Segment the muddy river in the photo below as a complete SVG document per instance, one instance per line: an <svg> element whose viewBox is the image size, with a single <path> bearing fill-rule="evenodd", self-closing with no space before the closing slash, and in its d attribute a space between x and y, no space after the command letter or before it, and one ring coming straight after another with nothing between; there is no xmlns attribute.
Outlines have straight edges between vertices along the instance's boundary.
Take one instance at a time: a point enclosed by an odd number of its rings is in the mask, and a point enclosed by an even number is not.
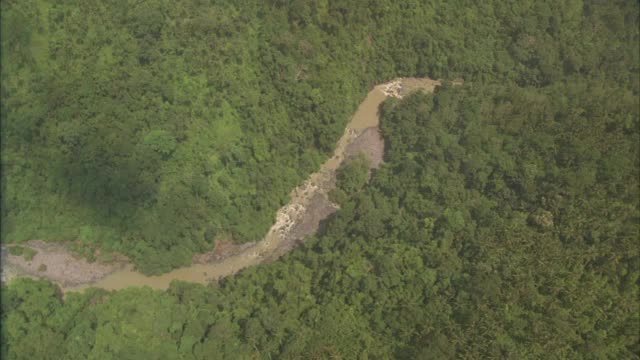
<svg viewBox="0 0 640 360"><path fill-rule="evenodd" d="M63 287L63 291L81 291L89 287L95 287L113 290L134 286L149 286L156 289L167 289L172 280L178 280L204 284L233 274L247 267L259 264L264 261L281 255L284 242L288 241L288 236L297 223L300 223L311 206L310 201L321 196L329 203L326 196L334 185L335 171L345 158L347 146L366 129L379 126L378 107L388 96L401 97L416 88L432 91L441 82L428 79L413 79L399 79L374 87L360 105L347 126L343 135L338 142L333 156L324 163L318 172L311 174L306 182L291 192L291 201L277 212L276 221L263 240L247 247L238 253L218 261L206 264L195 264L191 266L177 269L159 276L146 276L134 270L132 265L128 265L122 270L115 271L98 281L78 286Z"/></svg>

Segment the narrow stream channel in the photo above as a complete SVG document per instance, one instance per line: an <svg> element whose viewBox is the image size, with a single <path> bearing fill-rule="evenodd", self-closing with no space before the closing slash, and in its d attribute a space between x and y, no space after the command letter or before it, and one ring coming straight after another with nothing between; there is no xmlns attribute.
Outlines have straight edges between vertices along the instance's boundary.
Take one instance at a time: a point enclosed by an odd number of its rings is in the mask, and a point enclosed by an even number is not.
<svg viewBox="0 0 640 360"><path fill-rule="evenodd" d="M259 264L272 254L281 242L285 240L287 233L295 222L303 215L309 200L318 193L326 194L331 189L315 185L332 175L343 161L346 147L357 135L361 130L371 127L377 127L379 123L378 110L379 105L387 98L383 84L374 88L360 105L347 126L343 135L338 142L333 157L329 159L323 164L318 172L311 174L304 184L292 191L290 203L279 209L276 222L269 231L263 240L239 253L217 262L206 264L195 264L188 267L176 269L170 272L157 276L147 276L134 270L131 265L123 270L117 271L94 283L73 287L63 288L63 291L81 291L89 287L95 287L110 290L115 290L133 286L149 286L156 289L167 289L172 280L178 280L197 283L205 283L231 275L247 267Z"/></svg>
<svg viewBox="0 0 640 360"><path fill-rule="evenodd" d="M89 280L85 283L76 280L75 284L82 283L82 285L64 286L71 281L63 274L78 275L75 261L87 261L83 259L76 260L72 259L64 260L63 269L58 271L63 275L50 276L45 272L26 269L15 256L9 256L3 246L3 282L7 268L19 276L46 278L60 285L63 291L82 291L87 288L92 287L114 290L130 287L149 286L156 289L167 289L173 280L177 280L205 284L236 273L242 269L268 261L272 261L292 249L297 241L316 231L320 221L336 211L337 207L328 200L328 194L335 185L335 173L347 155L347 149L351 143L356 147L358 137L367 133L367 129L378 127L379 121L378 107L388 97L400 98L418 89L433 92L437 86L441 85L441 81L424 78L400 78L377 86L371 90L355 112L336 146L333 156L324 163L317 172L310 175L302 185L292 190L289 203L278 210L275 223L261 241L238 249L238 253L210 263L196 264L156 276L147 276L134 270L132 263L96 281ZM67 251L63 249L49 255L45 252L37 256L68 256ZM461 85L464 80L454 80L453 85ZM85 266L109 266L103 264ZM380 147L385 145L379 139Z"/></svg>

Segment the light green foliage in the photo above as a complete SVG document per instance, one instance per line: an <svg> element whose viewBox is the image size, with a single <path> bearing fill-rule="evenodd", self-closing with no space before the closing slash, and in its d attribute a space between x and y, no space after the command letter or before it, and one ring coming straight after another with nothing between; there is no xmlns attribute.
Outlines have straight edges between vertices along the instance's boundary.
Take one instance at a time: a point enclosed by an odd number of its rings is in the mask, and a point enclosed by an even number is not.
<svg viewBox="0 0 640 360"><path fill-rule="evenodd" d="M29 248L25 248L23 254L24 257L27 261L31 261L36 254L37 254L37 251L33 249Z"/></svg>

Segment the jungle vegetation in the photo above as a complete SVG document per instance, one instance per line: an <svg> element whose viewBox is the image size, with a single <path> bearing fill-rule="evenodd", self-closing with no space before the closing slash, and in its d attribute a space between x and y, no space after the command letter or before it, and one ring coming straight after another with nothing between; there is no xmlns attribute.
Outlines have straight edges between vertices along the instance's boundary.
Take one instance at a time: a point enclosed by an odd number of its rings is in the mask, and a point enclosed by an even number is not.
<svg viewBox="0 0 640 360"><path fill-rule="evenodd" d="M143 272L155 273L188 263L192 253L209 249L215 239L255 240L265 232L287 193L328 155L350 115L371 85L398 76L427 76L446 79L465 78L463 87L446 83L433 94L418 93L402 100L387 100L381 108L381 125L386 144L385 163L365 185L357 165L344 169L339 188L341 207L321 232L277 262L252 268L210 286L174 282L168 291L134 288L113 292L96 289L64 296L49 282L20 279L3 288L1 315L2 356L17 359L397 358L402 359L636 359L640 357L639 279L640 267L637 240L640 236L639 5L629 1L484 1L371 1L367 3L314 1L237 1L55 2L2 0L2 241L18 242L37 237L51 240L80 239L86 248L94 247L128 253Z"/></svg>
<svg viewBox="0 0 640 360"><path fill-rule="evenodd" d="M638 283L638 128L628 128L622 118L637 111L637 97L618 94L615 102L596 89L601 85L586 81L579 84L561 84L542 89L524 89L513 86L446 87L434 95L417 94L403 101L388 101L383 108L383 129L388 146L387 162L364 189L348 193L341 209L318 236L275 263L251 268L211 286L174 282L167 292L135 288L115 292L93 289L83 294L69 293L63 302L56 287L44 281L18 279L2 292L2 325L9 358L167 358L336 358L467 359L498 358L626 359L638 357ZM622 91L614 86L602 92Z"/></svg>
<svg viewBox="0 0 640 360"><path fill-rule="evenodd" d="M3 0L0 4L2 13L1 126L2 162L2 242L19 242L31 239L79 241L78 249L89 255L96 249L126 253L144 273L157 273L188 264L193 253L211 249L216 238L242 242L260 239L272 223L277 209L287 201L287 194L327 157L350 116L371 85L399 76L427 76L446 79L463 78L469 83L508 83L523 87L541 87L579 77L595 78L607 83L616 83L637 93L637 20L637 4L570 1L547 3L536 1L507 4L500 2L410 2L371 1L367 4L320 1L108 1L99 3L86 1Z"/></svg>

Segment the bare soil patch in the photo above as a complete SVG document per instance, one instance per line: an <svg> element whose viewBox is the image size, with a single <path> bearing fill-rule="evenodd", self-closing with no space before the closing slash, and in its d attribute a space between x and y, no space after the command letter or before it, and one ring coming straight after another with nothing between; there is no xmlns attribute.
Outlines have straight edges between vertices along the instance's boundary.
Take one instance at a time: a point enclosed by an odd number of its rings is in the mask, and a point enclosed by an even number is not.
<svg viewBox="0 0 640 360"><path fill-rule="evenodd" d="M443 82L425 78L403 78L376 86L358 108L337 144L333 157L328 160L300 186L292 190L290 195L291 201L277 212L274 225L261 241L239 245L226 241L218 242L214 250L203 254L195 255L191 266L174 270L168 273L156 276L146 276L134 270L131 264L122 259L110 264L95 262L91 263L73 256L63 245L38 241L32 241L22 244L39 251L30 262L21 257L10 255L6 248L2 247L2 280L17 276L43 277L61 285L63 291L80 291L89 286L113 290L131 286L149 286L159 289L166 289L173 280L206 283L234 274L243 269L267 261L273 261L303 242L306 237L316 233L326 219L337 210L337 206L329 201L328 194L335 186L336 171L344 160L362 152L371 159L371 169L377 169L383 162L384 142L378 129L378 107L386 97L401 98L417 90L431 92ZM454 85L461 84L462 80L455 80Z"/></svg>
<svg viewBox="0 0 640 360"><path fill-rule="evenodd" d="M2 267L3 277L12 275L46 278L63 286L73 286L96 281L124 267L127 259L119 258L108 264L100 262L89 262L85 259L79 258L70 253L63 244L46 242L39 240L32 240L19 245L37 251L36 255L29 261L22 256L11 255L3 245L2 252Z"/></svg>
<svg viewBox="0 0 640 360"><path fill-rule="evenodd" d="M384 141L381 135L378 127L371 127L363 130L360 135L351 142L346 149L346 158L348 159L353 157L360 153L364 154L370 161L372 169L378 169L383 162L384 150Z"/></svg>
<svg viewBox="0 0 640 360"><path fill-rule="evenodd" d="M238 254L255 244L254 242L241 244L236 244L229 240L223 240L219 241L216 241L214 249L210 251L200 254L195 254L192 259L192 264L205 264L217 261L221 261L228 257Z"/></svg>
<svg viewBox="0 0 640 360"><path fill-rule="evenodd" d="M306 210L298 220L292 227L290 231L283 238L269 256L265 257L265 262L275 261L280 257L303 243L307 237L316 233L324 220L337 211L338 207L329 200L326 193L317 193L310 199Z"/></svg>
<svg viewBox="0 0 640 360"><path fill-rule="evenodd" d="M428 92L434 92L437 87L442 85L443 81L441 80L435 80L428 78L398 78L382 85L381 87L382 92L387 96L393 97L401 99L406 96L416 91L420 90ZM460 85L464 84L464 79L459 78L452 81L452 85Z"/></svg>

